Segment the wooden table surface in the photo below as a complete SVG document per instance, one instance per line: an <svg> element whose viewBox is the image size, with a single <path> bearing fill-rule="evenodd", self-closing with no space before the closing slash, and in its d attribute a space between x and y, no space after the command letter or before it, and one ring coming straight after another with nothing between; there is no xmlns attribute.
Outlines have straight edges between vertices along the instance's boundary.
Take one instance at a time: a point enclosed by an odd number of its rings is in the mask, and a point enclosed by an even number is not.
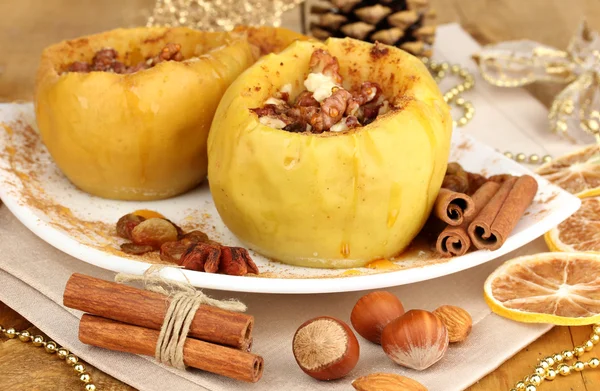
<svg viewBox="0 0 600 391"><path fill-rule="evenodd" d="M0 4L0 14L3 18L0 28L0 101L31 100L35 69L42 48L57 41L122 26L128 27L143 24L155 0L44 0L3 0ZM600 30L600 0L430 0L438 12L439 23L458 22L481 43L497 42L511 39L528 38L564 49L583 15L592 27ZM0 391L19 390L83 390L72 369L40 349L21 342L0 337ZM590 333L590 327L557 327L512 358L495 371L471 387L468 391L485 391L508 390L521 378L531 373L538 359L553 353L572 348L586 339ZM542 384L539 389L543 391L600 391L600 370L583 372ZM34 326L0 301L0 325L39 332ZM91 367L91 374L99 390L131 390L128 386ZM529 88L533 95L547 105L561 86L542 85ZM297 18L293 13L286 15L285 20L293 24Z"/></svg>

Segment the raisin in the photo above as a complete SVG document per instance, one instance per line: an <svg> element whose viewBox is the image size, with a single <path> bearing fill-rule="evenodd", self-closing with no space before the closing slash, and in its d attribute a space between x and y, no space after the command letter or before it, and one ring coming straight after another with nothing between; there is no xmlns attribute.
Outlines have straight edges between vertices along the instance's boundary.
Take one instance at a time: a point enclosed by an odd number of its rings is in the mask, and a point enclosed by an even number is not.
<svg viewBox="0 0 600 391"><path fill-rule="evenodd" d="M116 225L117 235L125 239L132 240L131 234L133 229L139 224L145 220L145 218L141 216L133 214L128 214L121 217L118 221Z"/></svg>
<svg viewBox="0 0 600 391"><path fill-rule="evenodd" d="M162 244L160 250L160 258L165 261L170 262L174 262L179 264L182 257L188 251L195 246L195 243L191 243L180 241L173 241L171 242L167 242Z"/></svg>
<svg viewBox="0 0 600 391"><path fill-rule="evenodd" d="M159 249L163 243L176 241L178 238L178 233L176 227L170 222L164 219L158 218L151 218L140 223L131 231L132 241L136 244L149 245L156 249Z"/></svg>
<svg viewBox="0 0 600 391"><path fill-rule="evenodd" d="M209 240L208 236L203 232L198 230L195 230L183 235L183 239L190 241L190 242L195 243L208 242Z"/></svg>
<svg viewBox="0 0 600 391"><path fill-rule="evenodd" d="M152 246L146 245L140 245L132 243L125 243L120 246L121 250L122 251L128 254L137 255L146 254L144 253L150 252L154 250Z"/></svg>

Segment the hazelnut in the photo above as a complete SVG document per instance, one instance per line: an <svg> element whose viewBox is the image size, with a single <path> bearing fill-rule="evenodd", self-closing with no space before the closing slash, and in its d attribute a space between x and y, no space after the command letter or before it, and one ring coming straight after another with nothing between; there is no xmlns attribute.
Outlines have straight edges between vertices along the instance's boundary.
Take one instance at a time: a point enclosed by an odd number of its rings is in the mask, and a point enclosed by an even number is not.
<svg viewBox="0 0 600 391"><path fill-rule="evenodd" d="M404 307L399 299L394 295L385 291L376 291L363 296L358 300L353 309L351 315L351 322L356 332L366 339L374 343L380 344L382 331L387 324L405 313Z"/></svg>
<svg viewBox="0 0 600 391"><path fill-rule="evenodd" d="M444 324L448 330L449 340L452 343L465 341L472 329L472 319L469 313L465 310L459 307L448 305L444 305L433 311L433 314L437 316Z"/></svg>
<svg viewBox="0 0 600 391"><path fill-rule="evenodd" d="M331 317L323 317L313 318L299 327L294 336L292 345L293 353L298 364L303 371L312 377L319 380L334 380L345 376L354 368L358 361L359 355L359 344L350 327L342 321Z"/></svg>
<svg viewBox="0 0 600 391"><path fill-rule="evenodd" d="M430 312L422 310L411 310L390 323L384 329L381 340L383 349L390 359L400 365L417 370L423 370L433 365L442 358L449 346L449 339L447 329L441 320Z"/></svg>
<svg viewBox="0 0 600 391"><path fill-rule="evenodd" d="M427 388L415 380L402 376L394 374L382 373L374 373L358 378L352 382L352 386L358 391L400 391L398 390L407 391L427 391Z"/></svg>

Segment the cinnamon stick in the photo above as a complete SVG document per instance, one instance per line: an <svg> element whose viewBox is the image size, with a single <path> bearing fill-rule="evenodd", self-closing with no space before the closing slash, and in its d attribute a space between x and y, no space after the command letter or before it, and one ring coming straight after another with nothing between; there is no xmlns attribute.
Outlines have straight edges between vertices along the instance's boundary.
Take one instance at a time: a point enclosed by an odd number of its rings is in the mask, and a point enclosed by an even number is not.
<svg viewBox="0 0 600 391"><path fill-rule="evenodd" d="M538 188L537 181L532 177L528 175L518 177L514 177L506 178L498 191L477 217L470 224L468 230L469 235L474 245L479 249L483 249L496 250L502 246L534 198Z"/></svg>
<svg viewBox="0 0 600 391"><path fill-rule="evenodd" d="M486 182L478 188L478 190L473 194L472 198L474 205L474 213L469 217L464 218L463 223L458 226L453 226L449 225L439 234L436 244L436 248L439 253L444 256L460 256L466 254L471 246L471 241L468 232L468 227L471 222L488 203L501 186L495 182Z"/></svg>
<svg viewBox="0 0 600 391"><path fill-rule="evenodd" d="M160 330L166 313L170 303L170 299L164 295L76 273L71 276L66 285L63 297L63 304L68 307L122 322L155 330ZM252 316L241 313L227 311L207 305L200 305L190 326L189 336L199 339L244 350L249 348L251 341L251 334L254 320Z"/></svg>
<svg viewBox="0 0 600 391"><path fill-rule="evenodd" d="M472 216L474 212L474 204L472 198L463 193L459 193L442 187L439 192L434 205L434 215L444 222L453 226L457 226L463 223L464 219Z"/></svg>
<svg viewBox="0 0 600 391"><path fill-rule="evenodd" d="M187 337L183 350L185 365L231 378L248 382L257 382L262 376L264 363L262 357L243 351L206 342ZM79 334L79 340L83 343L107 349L143 355L154 356L156 347L160 332L142 327L127 324L88 314L84 314L80 321Z"/></svg>

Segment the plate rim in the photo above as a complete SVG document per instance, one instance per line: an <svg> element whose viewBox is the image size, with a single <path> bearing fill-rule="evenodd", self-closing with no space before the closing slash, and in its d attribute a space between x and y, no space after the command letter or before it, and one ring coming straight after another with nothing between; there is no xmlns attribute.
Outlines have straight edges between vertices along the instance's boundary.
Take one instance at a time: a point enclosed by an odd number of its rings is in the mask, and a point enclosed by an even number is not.
<svg viewBox="0 0 600 391"><path fill-rule="evenodd" d="M480 250L440 263L374 274L338 277L298 278L274 278L220 275L180 269L173 267L165 267L160 272L161 276L183 282L187 281L199 288L225 291L270 294L320 294L369 290L416 283L460 272L484 264L521 247L543 235L547 230L541 228L542 222L556 226L577 211L581 203L580 199L537 175L527 168L507 158L486 144L463 132L453 129L464 138L489 154L493 154L510 166L517 167L517 171L534 176L538 181L558 193L557 198L564 198L564 204L542 220L524 229L517 237L511 235L500 249L493 251ZM152 264L117 256L84 244L57 229L37 216L31 208L19 202L19 198L10 194L9 186L0 186L0 199L16 218L38 237L59 250L79 260L110 271L142 275ZM0 170L0 183L7 183L6 170ZM487 256L476 257L485 251ZM1 108L15 104L1 104ZM31 106L30 103L17 106Z"/></svg>

